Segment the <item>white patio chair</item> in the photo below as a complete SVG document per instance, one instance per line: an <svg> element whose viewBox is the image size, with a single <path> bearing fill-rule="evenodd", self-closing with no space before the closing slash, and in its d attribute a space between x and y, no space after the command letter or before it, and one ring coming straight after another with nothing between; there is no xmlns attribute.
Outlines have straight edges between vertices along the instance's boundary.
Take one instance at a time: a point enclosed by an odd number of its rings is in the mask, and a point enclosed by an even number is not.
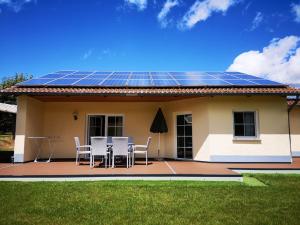
<svg viewBox="0 0 300 225"><path fill-rule="evenodd" d="M92 164L94 168L95 162L95 156L103 156L105 161L105 168L107 168L107 159L110 167L110 152L107 146L107 137L91 137L91 142L92 160Z"/></svg>
<svg viewBox="0 0 300 225"><path fill-rule="evenodd" d="M134 145L132 158L132 162L134 165L135 155L136 154L143 154L145 155L146 165L148 165L148 151L151 141L152 138L150 137L148 137L147 144L145 145Z"/></svg>
<svg viewBox="0 0 300 225"><path fill-rule="evenodd" d="M80 156L83 155L88 155L90 159L90 167L92 163L91 150L91 146L89 145L80 145L80 142L79 137L74 137L76 149L76 164L77 166L80 162ZM80 149L85 149L83 150ZM86 150L87 149L89 150Z"/></svg>
<svg viewBox="0 0 300 225"><path fill-rule="evenodd" d="M126 159L127 164L127 168L129 167L131 158L128 144L128 137L112 137L112 148L113 152L112 157L112 166L114 169L115 163L115 156L126 156L127 160Z"/></svg>

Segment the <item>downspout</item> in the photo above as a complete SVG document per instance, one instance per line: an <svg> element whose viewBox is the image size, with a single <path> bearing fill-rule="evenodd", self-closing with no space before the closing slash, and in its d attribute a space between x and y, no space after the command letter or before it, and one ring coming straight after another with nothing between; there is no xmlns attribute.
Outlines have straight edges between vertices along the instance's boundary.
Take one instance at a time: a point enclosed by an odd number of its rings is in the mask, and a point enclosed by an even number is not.
<svg viewBox="0 0 300 225"><path fill-rule="evenodd" d="M290 113L293 108L297 105L300 99L299 100L299 95L297 95L296 98L292 104L292 106L291 104L288 108L288 125L289 141L290 149L291 159L291 163L293 162L292 153L292 144L291 135L290 120Z"/></svg>

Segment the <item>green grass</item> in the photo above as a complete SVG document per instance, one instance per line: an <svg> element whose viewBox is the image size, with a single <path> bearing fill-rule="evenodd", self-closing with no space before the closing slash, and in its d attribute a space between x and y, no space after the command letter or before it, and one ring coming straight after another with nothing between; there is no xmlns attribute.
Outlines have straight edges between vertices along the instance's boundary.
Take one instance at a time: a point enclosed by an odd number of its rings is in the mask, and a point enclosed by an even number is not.
<svg viewBox="0 0 300 225"><path fill-rule="evenodd" d="M243 224L292 225L300 224L300 175L264 175L260 174L247 176L245 183L231 182L158 182L128 181L72 182L0 182L0 224L106 224L197 224L226 225Z"/></svg>

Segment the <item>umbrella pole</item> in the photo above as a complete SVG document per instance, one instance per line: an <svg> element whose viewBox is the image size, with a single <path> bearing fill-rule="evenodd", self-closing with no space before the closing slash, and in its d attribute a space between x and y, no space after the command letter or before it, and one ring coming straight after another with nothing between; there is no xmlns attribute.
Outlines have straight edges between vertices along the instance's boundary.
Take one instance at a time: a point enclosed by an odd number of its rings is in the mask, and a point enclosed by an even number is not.
<svg viewBox="0 0 300 225"><path fill-rule="evenodd" d="M158 146L158 160L160 160L160 133L159 133Z"/></svg>

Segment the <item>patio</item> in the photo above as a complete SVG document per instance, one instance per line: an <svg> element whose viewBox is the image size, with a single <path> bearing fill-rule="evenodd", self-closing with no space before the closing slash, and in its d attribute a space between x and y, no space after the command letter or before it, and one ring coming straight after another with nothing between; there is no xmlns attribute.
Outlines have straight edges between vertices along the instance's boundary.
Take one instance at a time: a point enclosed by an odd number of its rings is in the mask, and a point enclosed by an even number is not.
<svg viewBox="0 0 300 225"><path fill-rule="evenodd" d="M110 168L96 167L91 169L88 162L83 162L80 166L76 166L74 161L59 161L48 163L36 163L32 162L16 164L6 163L0 163L0 179L3 180L48 180L63 180L80 180L135 179L168 180L217 180L242 181L242 176L234 170L243 170L248 171L253 170L270 172L272 171L300 173L300 158L293 158L293 164L285 163L211 163L191 161L174 161L176 160L149 161L149 165L145 166L144 161L137 161L133 167L127 168L123 166L119 166L115 168Z"/></svg>

